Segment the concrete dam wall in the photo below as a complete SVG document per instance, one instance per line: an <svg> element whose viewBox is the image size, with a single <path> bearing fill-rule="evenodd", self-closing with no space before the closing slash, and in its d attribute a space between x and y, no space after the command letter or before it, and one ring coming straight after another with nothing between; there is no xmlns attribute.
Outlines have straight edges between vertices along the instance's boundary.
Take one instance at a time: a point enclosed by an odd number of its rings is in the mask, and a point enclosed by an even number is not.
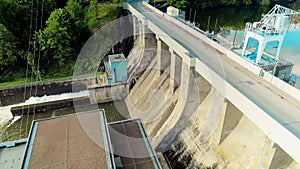
<svg viewBox="0 0 300 169"><path fill-rule="evenodd" d="M269 168L273 169L282 168L291 168L298 169L299 165L285 152L264 133L234 105L220 94L214 87L192 68L188 67L165 43L157 38L151 32L147 34L138 36L131 57L136 59L129 66L136 66L135 70L131 67L131 74L134 80L134 84L125 100L130 114L131 118L141 118L150 139L157 152L162 152L169 162L170 167L175 168L226 168L230 169L259 168ZM141 36L146 42L140 41ZM128 58L130 64L130 55Z"/></svg>

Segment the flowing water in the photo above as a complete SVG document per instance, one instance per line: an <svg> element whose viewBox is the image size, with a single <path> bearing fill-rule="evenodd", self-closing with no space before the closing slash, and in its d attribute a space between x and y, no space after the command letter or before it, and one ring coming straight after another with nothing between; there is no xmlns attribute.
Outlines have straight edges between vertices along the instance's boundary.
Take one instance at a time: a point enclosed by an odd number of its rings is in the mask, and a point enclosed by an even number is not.
<svg viewBox="0 0 300 169"><path fill-rule="evenodd" d="M11 121L4 125L0 128L0 142L3 142L15 140L23 138L27 138L27 137L29 133L32 121L35 120L45 118L53 117L70 114L76 113L76 112L73 106L65 108L49 111L45 110L47 111L43 113L31 114L24 114L24 116L23 117L17 116ZM125 117L128 113L128 111L125 102L121 101L117 102L111 102L98 104L99 109L104 109L107 119L108 122L112 122L126 119ZM118 112L123 111L120 113ZM87 109L88 111L88 106Z"/></svg>
<svg viewBox="0 0 300 169"><path fill-rule="evenodd" d="M18 107L22 106L24 107L28 105L41 103L57 101L75 98L87 97L88 95L88 91L85 90L85 91L76 92L72 93L64 93L53 95L48 95L50 96L45 95L41 97L33 97L33 96L29 98L23 103L14 104L2 107L0 107L0 126L1 126L6 123L10 120L14 118L13 117L10 110L12 106L13 107Z"/></svg>

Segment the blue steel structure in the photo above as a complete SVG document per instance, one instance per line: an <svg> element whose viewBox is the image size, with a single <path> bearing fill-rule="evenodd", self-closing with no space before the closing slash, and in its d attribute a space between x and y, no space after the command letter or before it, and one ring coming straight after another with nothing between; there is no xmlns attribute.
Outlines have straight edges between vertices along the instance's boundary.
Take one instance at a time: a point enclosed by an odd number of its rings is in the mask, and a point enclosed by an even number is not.
<svg viewBox="0 0 300 169"><path fill-rule="evenodd" d="M108 62L105 62L106 75L108 82L108 84L111 84L123 82L127 81L127 61L124 55L125 54L117 54L113 55L109 55L108 58Z"/></svg>
<svg viewBox="0 0 300 169"><path fill-rule="evenodd" d="M246 23L246 33L243 47L242 56L248 59L254 63L261 66L265 66L270 64L276 65L278 61L279 55L285 35L292 21L292 16L300 13L293 10L279 5L275 5L259 22L250 23L250 22ZM251 55L247 54L247 50L250 47L256 50L255 51L251 51ZM255 45L250 45L253 43L253 39L257 41Z"/></svg>

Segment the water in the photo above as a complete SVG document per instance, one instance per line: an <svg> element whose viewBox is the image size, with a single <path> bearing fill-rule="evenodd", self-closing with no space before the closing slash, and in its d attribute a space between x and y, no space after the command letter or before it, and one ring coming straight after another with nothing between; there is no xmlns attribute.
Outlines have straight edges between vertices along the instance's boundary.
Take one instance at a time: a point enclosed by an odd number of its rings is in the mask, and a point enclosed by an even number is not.
<svg viewBox="0 0 300 169"><path fill-rule="evenodd" d="M192 156L192 153L188 152L187 153L186 146L183 142L179 142L169 150L166 152L164 154L166 158L171 166L171 168L190 168L192 167L196 169L196 168L200 168L197 165L193 163L194 160Z"/></svg>
<svg viewBox="0 0 300 169"><path fill-rule="evenodd" d="M212 31L216 32L225 37L226 40L231 44L234 40L234 36L235 32L237 32L235 40L235 44L238 45L242 44L244 37L244 30L246 22L255 22L260 21L262 15L268 12L273 6L266 7L254 6L243 6L239 7L232 7L212 8L208 8L204 10L196 10L196 25L200 26L201 30L212 32ZM300 89L300 48L298 47L299 43L300 35L300 29L299 24L292 24L289 28L284 40L280 55L279 57L282 59L286 59L293 62L295 64L293 68L292 73L298 77L295 87ZM186 18L189 20L194 21L194 16L195 12L193 9L191 17L189 17L189 9L186 12Z"/></svg>
<svg viewBox="0 0 300 169"><path fill-rule="evenodd" d="M209 32L213 31L215 32L219 32L221 27L222 28L229 28L233 30L243 30L246 22L253 22L258 21L260 20L263 13L267 13L270 8L269 7L251 6L242 6L238 7L235 6L231 7L219 7L209 8L202 10L197 10L196 13L196 23L201 26L200 27L201 29L205 31L209 30ZM195 11L192 10L191 20L189 21L194 22L194 17ZM186 19L189 20L189 9L186 13Z"/></svg>
<svg viewBox="0 0 300 169"><path fill-rule="evenodd" d="M25 104L31 104L38 103L49 102L61 100L70 99L74 98L85 97L89 96L89 94L87 90L85 90L83 91L71 93L65 93L54 95L48 95L50 96L45 95L41 97L35 97L33 96L29 98L29 99L25 101Z"/></svg>
<svg viewBox="0 0 300 169"><path fill-rule="evenodd" d="M31 97L23 103L16 104L2 107L0 107L0 126L1 126L6 123L13 118L13 117L10 110L12 108L10 107L23 106L40 103L50 102L75 98L88 97L88 95L89 95L87 90L84 91L77 92L71 93L65 93L47 96L48 95L45 95L41 97Z"/></svg>
<svg viewBox="0 0 300 169"><path fill-rule="evenodd" d="M13 119L13 115L12 115L10 110L11 108L11 106L6 106L4 107L0 107L0 126L2 126L2 125L7 123L9 120Z"/></svg>
<svg viewBox="0 0 300 169"><path fill-rule="evenodd" d="M36 115L30 114L26 114L21 118L13 123L9 122L1 127L0 128L0 142L3 142L15 140L23 138L27 138L28 136L33 119L37 120L38 119L53 117L70 114L76 113L74 108L73 106L71 107L65 108L52 111L48 111L44 113L34 114ZM128 117L128 110L124 101L120 101L118 102L114 102L104 103L98 104L99 109L104 109L107 119L108 123L111 122L127 119L125 118ZM120 114L119 111L123 111ZM88 111L88 106L87 109ZM21 131L20 129L21 126Z"/></svg>

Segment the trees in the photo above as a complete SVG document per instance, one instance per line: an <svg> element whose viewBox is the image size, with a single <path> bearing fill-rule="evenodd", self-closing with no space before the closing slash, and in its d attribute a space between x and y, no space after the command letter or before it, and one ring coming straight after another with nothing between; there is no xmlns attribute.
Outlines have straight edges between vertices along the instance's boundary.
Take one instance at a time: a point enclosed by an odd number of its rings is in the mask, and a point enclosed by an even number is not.
<svg viewBox="0 0 300 169"><path fill-rule="evenodd" d="M41 74L43 78L52 76L59 77L62 72L64 77L72 74L75 61L83 45L90 36L94 28L89 28L90 17L97 18L97 28L119 16L119 12L120 8L114 5L109 4L105 7L98 4L98 0L10 0L0 0L0 62L0 74L4 76L3 71L8 72L6 68L10 65L16 65L19 69L31 68L30 72L38 76ZM91 7L88 6L92 4L93 8L91 17L89 14ZM116 0L115 2L120 2L123 0ZM12 74L6 74L8 77Z"/></svg>
<svg viewBox="0 0 300 169"><path fill-rule="evenodd" d="M5 66L8 66L15 62L17 59L17 44L15 36L2 24L0 22L0 67L1 71Z"/></svg>
<svg viewBox="0 0 300 169"><path fill-rule="evenodd" d="M91 0L90 3L90 8L93 12L94 10L94 15L97 20L98 14L98 7L97 9L98 5L98 0Z"/></svg>
<svg viewBox="0 0 300 169"><path fill-rule="evenodd" d="M70 14L63 9L56 9L51 13L49 18L46 22L47 26L44 30L37 33L38 41L41 46L41 50L43 51L45 57L56 63L60 66L64 66L66 58L71 57L74 51L71 47L70 45L71 43L72 37L69 32L70 32L71 26L70 18Z"/></svg>
<svg viewBox="0 0 300 169"><path fill-rule="evenodd" d="M261 5L269 5L270 4L270 0L261 0Z"/></svg>
<svg viewBox="0 0 300 169"><path fill-rule="evenodd" d="M67 63L68 60L75 58L77 53L80 49L84 40L82 39L86 32L88 32L86 25L84 22L84 14L81 5L77 1L73 0L69 0L66 7L54 10L50 15L50 16L46 22L47 27L43 30L37 33L38 41L41 46L41 51L42 49L44 57L51 61L53 64L57 64L59 68L60 67L64 67ZM87 38L90 36L84 36Z"/></svg>
<svg viewBox="0 0 300 169"><path fill-rule="evenodd" d="M18 32L19 30L19 26L14 24L14 23L17 18L19 13L19 9L18 5L15 1L11 1L5 0L7 1L0 0L0 23L4 25L7 29L13 32L14 34Z"/></svg>
<svg viewBox="0 0 300 169"><path fill-rule="evenodd" d="M188 4L188 0L168 0L168 3L173 6L180 8L186 8Z"/></svg>
<svg viewBox="0 0 300 169"><path fill-rule="evenodd" d="M65 9L67 13L69 13L71 27L69 30L70 35L72 36L71 47L75 49L77 52L77 54L87 39L90 35L90 33L88 29L87 24L85 20L84 12L82 6L77 0L69 0L67 4L64 9Z"/></svg>
<svg viewBox="0 0 300 169"><path fill-rule="evenodd" d="M168 0L168 3L173 6L180 8L192 7L196 8L200 8L211 7L221 5L249 5L253 4L258 3L262 5L269 5L270 1L271 0L209 0L211 1L203 0Z"/></svg>

